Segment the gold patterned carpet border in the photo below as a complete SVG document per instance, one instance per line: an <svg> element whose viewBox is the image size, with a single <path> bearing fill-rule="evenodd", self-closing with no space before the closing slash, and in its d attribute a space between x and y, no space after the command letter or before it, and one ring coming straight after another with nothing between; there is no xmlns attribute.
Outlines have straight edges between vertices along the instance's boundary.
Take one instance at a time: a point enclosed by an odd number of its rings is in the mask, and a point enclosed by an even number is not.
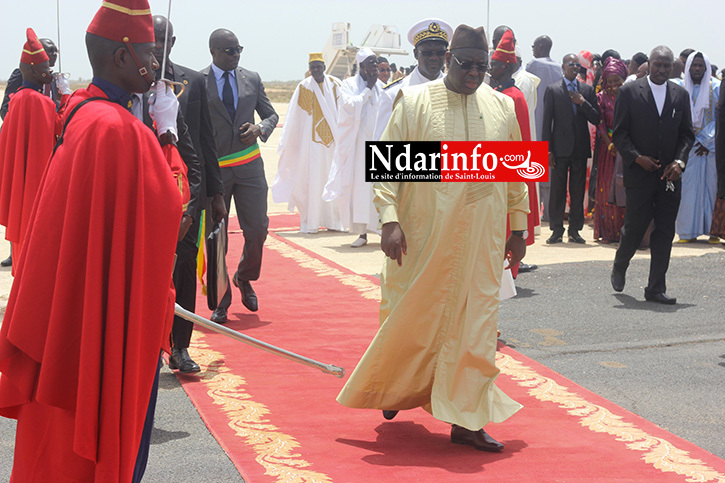
<svg viewBox="0 0 725 483"><path fill-rule="evenodd" d="M595 404L572 392L552 379L544 376L507 354L497 352L496 363L502 374L509 376L521 386L528 388L529 394L541 401L551 402L566 410L570 415L580 418L580 424L591 431L613 435L617 441L625 442L627 449L644 452L642 459L662 472L671 472L686 476L688 482L725 482L725 476L708 466L700 460L689 457L689 453L676 447L666 440L649 434L631 423L625 422L622 417L601 406Z"/></svg>
<svg viewBox="0 0 725 483"><path fill-rule="evenodd" d="M331 483L332 481L327 475L309 469L311 464L303 459L296 451L300 445L295 438L282 432L270 422L267 416L270 412L266 405L253 401L253 396L244 389L246 382L242 376L234 374L224 364L225 355L212 349L205 341L205 334L195 330L190 349L192 357L200 366L199 380L207 388L207 394L226 416L228 427L234 431L236 437L241 438L256 454L255 461L265 468L265 474L274 477L279 483Z"/></svg>

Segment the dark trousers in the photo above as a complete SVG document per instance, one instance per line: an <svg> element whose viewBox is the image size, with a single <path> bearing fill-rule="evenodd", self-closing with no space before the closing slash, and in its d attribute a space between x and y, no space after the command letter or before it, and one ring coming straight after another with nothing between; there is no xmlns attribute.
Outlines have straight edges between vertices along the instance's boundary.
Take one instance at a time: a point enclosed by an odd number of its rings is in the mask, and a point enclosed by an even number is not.
<svg viewBox="0 0 725 483"><path fill-rule="evenodd" d="M195 312L197 283L196 270L196 259L198 251L197 241L199 232L200 220L200 213L195 219L184 238L178 243L176 251L177 259L173 274L173 281L176 292L176 303L190 312ZM193 330L193 323L175 315L171 335L171 346L178 348L188 348Z"/></svg>
<svg viewBox="0 0 725 483"><path fill-rule="evenodd" d="M569 233L578 232L582 229L584 221L584 213L583 202L586 184L586 158L580 159L569 157L556 157L550 176L549 217L550 228L553 232L564 233L563 222L566 204L567 185L568 181L570 200L569 223Z"/></svg>
<svg viewBox="0 0 725 483"><path fill-rule="evenodd" d="M162 363L162 359L160 356L153 385L143 429L142 436L133 475L132 483L138 483L142 480L147 464L151 441L156 403L158 394L159 380L159 374Z"/></svg>
<svg viewBox="0 0 725 483"><path fill-rule="evenodd" d="M251 281L256 280L260 277L263 250L263 246L267 236L269 221L267 214L267 193L268 189L265 177L243 178L235 177L230 168L222 168L222 178L224 183L226 208L230 211L233 196L239 224L244 236L244 245L243 252L236 271L237 279L241 281ZM228 287L218 306L227 308L231 305L232 295L231 289L232 284L228 282ZM228 219L226 225L228 230Z"/></svg>
<svg viewBox="0 0 725 483"><path fill-rule="evenodd" d="M646 186L634 188L626 188L626 208L624 224L620 244L615 256L614 269L623 272L627 270L630 261L639 246L644 235L651 221L654 220L654 230L650 237L650 245L651 259L648 284L644 294L651 295L666 292L666 274L669 265L672 243L675 233L675 221L677 216L681 195L681 181L675 182L675 191L665 191L666 182L657 179Z"/></svg>

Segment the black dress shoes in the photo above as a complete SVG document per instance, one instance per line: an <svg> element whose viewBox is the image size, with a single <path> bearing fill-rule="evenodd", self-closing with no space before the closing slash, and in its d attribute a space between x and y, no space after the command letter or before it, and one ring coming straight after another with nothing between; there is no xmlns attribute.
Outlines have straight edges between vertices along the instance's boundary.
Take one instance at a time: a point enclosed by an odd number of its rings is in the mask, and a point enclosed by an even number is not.
<svg viewBox="0 0 725 483"><path fill-rule="evenodd" d="M586 242L584 238L580 236L578 232L569 232L568 237L570 242L581 244L585 244Z"/></svg>
<svg viewBox="0 0 725 483"><path fill-rule="evenodd" d="M200 367L189 356L187 348L177 348L172 348L171 356L169 360L169 367L172 369L178 369L180 373L194 373L200 371Z"/></svg>
<svg viewBox="0 0 725 483"><path fill-rule="evenodd" d="M232 279L233 284L240 289L242 300L243 305L250 311L255 312L258 310L258 301L257 296L251 285L249 281L238 280L236 272Z"/></svg>
<svg viewBox="0 0 725 483"><path fill-rule="evenodd" d="M546 241L547 244L552 244L561 243L562 241L563 231L561 232L555 231Z"/></svg>
<svg viewBox="0 0 725 483"><path fill-rule="evenodd" d="M613 289L617 292L622 292L624 288L625 284L625 273L617 270L613 268L611 274L611 284Z"/></svg>
<svg viewBox="0 0 725 483"><path fill-rule="evenodd" d="M538 266L534 264L526 264L522 262L521 262L519 266L519 273L525 273L537 270Z"/></svg>
<svg viewBox="0 0 725 483"><path fill-rule="evenodd" d="M495 440L482 429L475 432L454 424L451 430L451 442L458 444L465 444L470 445L481 451L494 452L500 452L504 450L504 445Z"/></svg>
<svg viewBox="0 0 725 483"><path fill-rule="evenodd" d="M645 293L645 300L662 304L668 305L672 305L676 304L676 298L668 296L666 293L662 293L650 294Z"/></svg>
<svg viewBox="0 0 725 483"><path fill-rule="evenodd" d="M5 259L1 261L0 262L0 266L4 267L8 267L12 266L12 256L10 256Z"/></svg>
<svg viewBox="0 0 725 483"><path fill-rule="evenodd" d="M215 323L224 324L228 321L227 316L227 308L219 306L214 311L212 315L210 320Z"/></svg>
<svg viewBox="0 0 725 483"><path fill-rule="evenodd" d="M399 411L397 410L383 410L382 413L383 413L383 417L387 420L391 420L395 418Z"/></svg>

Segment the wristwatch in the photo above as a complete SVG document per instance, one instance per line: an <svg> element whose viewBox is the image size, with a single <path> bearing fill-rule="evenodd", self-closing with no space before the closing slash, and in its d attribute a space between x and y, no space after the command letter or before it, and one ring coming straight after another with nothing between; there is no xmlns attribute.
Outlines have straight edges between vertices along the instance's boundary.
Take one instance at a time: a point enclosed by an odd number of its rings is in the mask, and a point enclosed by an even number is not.
<svg viewBox="0 0 725 483"><path fill-rule="evenodd" d="M526 239L528 238L528 230L512 230L511 233L513 235Z"/></svg>
<svg viewBox="0 0 725 483"><path fill-rule="evenodd" d="M681 160L677 159L673 161L682 169L680 170L684 172L686 164Z"/></svg>

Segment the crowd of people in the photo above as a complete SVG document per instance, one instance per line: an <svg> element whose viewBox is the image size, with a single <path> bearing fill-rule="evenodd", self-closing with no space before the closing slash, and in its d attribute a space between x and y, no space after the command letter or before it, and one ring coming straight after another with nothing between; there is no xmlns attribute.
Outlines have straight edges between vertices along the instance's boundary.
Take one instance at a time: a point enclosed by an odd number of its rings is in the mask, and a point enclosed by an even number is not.
<svg viewBox="0 0 725 483"><path fill-rule="evenodd" d="M431 17L414 24L407 33L417 64L410 69L399 68L366 46L357 50L355 73L342 80L326 74L323 54L309 53L307 78L294 91L279 143L279 166L271 191L275 200L300 213L300 232L348 231L357 236L350 247L364 247L369 232L379 233L386 260L381 275L380 330L337 398L346 407L379 409L388 421L404 410L420 407L451 426L451 442L498 453L504 447L483 429L489 422L502 422L522 407L495 386L496 327L502 280L535 267L521 263L541 221L550 223L549 244L562 243L567 217L569 242L586 243L580 232L590 211L596 240L619 244L610 278L614 290L623 291L630 258L643 243L651 248L652 263L644 299L663 304L676 303L666 292L665 278L675 231L684 244L704 235L715 244L725 235L725 140L715 127L723 112L716 69L703 52L687 49L677 59L665 45L623 60L617 51L569 53L559 62L550 57L553 40L544 34L532 42L534 59L525 66L513 29L502 25L493 31L490 45L483 27L453 26ZM9 260L15 278L0 332L0 415L18 420L13 478L20 481L140 481L145 471L163 351L169 353L168 366L185 374L201 370L188 352L193 325L173 315L173 302L195 311L199 238L217 224L227 230L232 199L244 240L243 253L230 279L249 312L260 308L252 283L259 279L268 224L266 176L258 142L268 140L279 120L258 73L239 66L243 49L233 31L218 28L209 37L211 63L199 72L171 61L174 29L165 17L151 15L147 0L103 2L85 35L94 78L88 87L71 92L66 76L52 74L58 48L29 28L19 65L7 87L0 138L0 221L14 250ZM548 141L550 183L409 183L365 181L365 141ZM224 324L233 298L228 280L210 320Z"/></svg>

